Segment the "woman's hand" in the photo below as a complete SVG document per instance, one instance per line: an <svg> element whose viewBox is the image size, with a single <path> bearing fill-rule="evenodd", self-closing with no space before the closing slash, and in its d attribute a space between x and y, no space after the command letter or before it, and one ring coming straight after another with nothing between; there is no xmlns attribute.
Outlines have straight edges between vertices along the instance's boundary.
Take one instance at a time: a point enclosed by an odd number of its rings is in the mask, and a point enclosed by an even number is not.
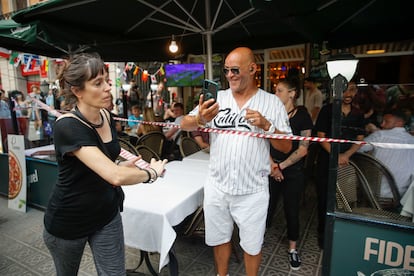
<svg viewBox="0 0 414 276"><path fill-rule="evenodd" d="M163 174L165 165L168 161L167 159L161 160L157 160L153 158L152 157L150 164L150 168L156 171L158 177L162 175Z"/></svg>
<svg viewBox="0 0 414 276"><path fill-rule="evenodd" d="M139 155L138 157L134 157L133 159L128 160L119 162L118 164L119 166L132 167L136 167L135 163L142 158Z"/></svg>
<svg viewBox="0 0 414 276"><path fill-rule="evenodd" d="M276 181L280 182L285 179L284 178L282 171L280 169L278 164L274 162L271 162L271 171L270 176L274 178Z"/></svg>

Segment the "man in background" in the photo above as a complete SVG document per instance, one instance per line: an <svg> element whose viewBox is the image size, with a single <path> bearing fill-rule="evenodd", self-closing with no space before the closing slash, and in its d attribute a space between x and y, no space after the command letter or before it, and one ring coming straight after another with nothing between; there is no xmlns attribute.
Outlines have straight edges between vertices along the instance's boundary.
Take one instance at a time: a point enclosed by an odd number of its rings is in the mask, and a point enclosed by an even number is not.
<svg viewBox="0 0 414 276"><path fill-rule="evenodd" d="M352 103L357 91L356 81L350 81L347 88L343 93L341 108L341 117L340 132L337 137L331 137L332 131L332 103L323 106L321 110L315 125L314 130L319 138L333 138L362 141L365 133L364 124L364 117L362 112L356 107ZM322 141L319 145L320 149L317 155L316 182L316 187L318 202L318 242L321 249L323 249L324 243L325 225L325 221L327 209L327 190L329 179L329 163L331 148L331 143ZM339 143L338 167L347 166L351 157L361 146L355 143Z"/></svg>
<svg viewBox="0 0 414 276"><path fill-rule="evenodd" d="M372 151L372 155L389 168L395 179L401 198L408 188L411 182L411 175L414 174L414 149L390 148L384 148L375 146L371 144L365 144L358 150L364 152ZM408 144L414 144L414 136L410 135L404 127L408 120L407 115L403 110L393 110L384 113L383 120L381 125L382 129L374 132L365 138L364 141L368 143L385 143ZM392 198L392 193L388 185L382 185L381 190L381 197Z"/></svg>
<svg viewBox="0 0 414 276"><path fill-rule="evenodd" d="M322 107L323 103L323 97L322 92L318 89L317 84L315 78L311 77L309 77L305 79L304 83L304 87L306 92L305 99L305 106L311 116L311 118L313 122L314 125L315 123L318 115Z"/></svg>
<svg viewBox="0 0 414 276"><path fill-rule="evenodd" d="M166 138L166 152L169 160L180 160L181 158L181 154L179 150L179 145L181 141L181 132L180 128L176 127L172 127L168 129L164 134ZM173 107L172 106L172 111L175 119L173 124L179 125L184 116L184 105L181 103L175 103Z"/></svg>

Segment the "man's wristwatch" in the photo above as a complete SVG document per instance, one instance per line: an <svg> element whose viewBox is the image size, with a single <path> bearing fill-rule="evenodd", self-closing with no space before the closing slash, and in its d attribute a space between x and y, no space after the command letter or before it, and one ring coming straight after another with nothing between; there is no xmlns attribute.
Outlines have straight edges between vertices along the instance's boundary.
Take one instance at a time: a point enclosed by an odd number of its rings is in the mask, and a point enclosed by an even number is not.
<svg viewBox="0 0 414 276"><path fill-rule="evenodd" d="M271 122L268 130L263 133L268 134L274 134L274 133L276 130L275 126L274 126Z"/></svg>

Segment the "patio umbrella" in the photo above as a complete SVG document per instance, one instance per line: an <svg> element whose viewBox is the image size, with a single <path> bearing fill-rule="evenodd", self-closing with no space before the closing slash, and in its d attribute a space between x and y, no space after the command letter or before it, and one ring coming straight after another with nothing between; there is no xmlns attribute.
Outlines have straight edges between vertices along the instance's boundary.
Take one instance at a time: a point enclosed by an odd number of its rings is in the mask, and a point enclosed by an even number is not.
<svg viewBox="0 0 414 276"><path fill-rule="evenodd" d="M16 22L13 20L9 19L7 20L0 20L0 47L2 47L13 50L31 53L52 56L50 57L60 56L65 53L65 50L61 49L57 46L55 46L51 43L48 42L46 38L42 36L42 32L40 30L37 22L34 22L22 24Z"/></svg>
<svg viewBox="0 0 414 276"><path fill-rule="evenodd" d="M204 54L210 57L211 52L224 53L239 45L244 45L254 49L260 49L304 43L320 43L328 40L330 47L341 48L366 43L393 41L414 38L414 28L405 28L411 19L411 11L409 1L395 0L391 2L384 0L333 0L327 1L291 0L240 0L236 1L224 0L197 0L193 1L175 0L49 0L23 10L14 15L12 19L22 23L37 21L41 22L46 31L53 31L53 43L69 51L77 49L86 49L99 52L106 61L166 61L172 59L184 59L189 54ZM172 35L176 38L181 50L175 55L170 54L167 49Z"/></svg>
<svg viewBox="0 0 414 276"><path fill-rule="evenodd" d="M21 24L17 23L13 20L9 19L10 20L4 20L0 21L0 34L2 38L6 38L22 43L29 43L35 41L36 39L37 34L37 30L36 25L28 24ZM3 44L3 39L2 42Z"/></svg>
<svg viewBox="0 0 414 276"><path fill-rule="evenodd" d="M99 52L106 61L123 61L134 60L145 61L177 59L182 59L187 53L198 54L203 53L207 54L207 72L211 72L212 36L217 32L241 21L258 12L249 1L243 0L232 6L226 1L213 1L207 0L191 2L185 1L160 1L126 0L122 1L96 0L78 1L52 0L29 8L20 12L13 17L22 22L39 20L56 34L56 26L60 26L62 39L56 36L54 42L64 47L68 47ZM176 55L170 54L167 50L167 46L173 35L177 38L180 50ZM212 5L216 6L214 17L212 17L210 9ZM93 33L89 36L81 35L85 32ZM72 39L68 41L66 35L70 35Z"/></svg>

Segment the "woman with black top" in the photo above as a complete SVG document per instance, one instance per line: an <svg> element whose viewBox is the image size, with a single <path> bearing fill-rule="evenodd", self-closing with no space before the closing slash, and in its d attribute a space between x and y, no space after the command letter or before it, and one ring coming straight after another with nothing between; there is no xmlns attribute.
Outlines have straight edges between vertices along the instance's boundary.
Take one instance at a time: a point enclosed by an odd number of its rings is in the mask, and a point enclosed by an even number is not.
<svg viewBox="0 0 414 276"><path fill-rule="evenodd" d="M164 169L165 161L152 161L149 169L141 170L133 165L139 159L115 163L120 151L113 119L111 115L105 108L109 104L111 87L108 83L108 74L104 63L97 54L78 54L65 61L58 74L62 94L65 98L65 103L74 106L72 112L62 115L56 122L54 132L55 151L58 164L58 181L51 195L44 218L44 240L53 258L55 264L57 275L77 275L86 242L90 245L98 275L126 275L123 229L120 213L122 206L123 193L120 186L155 181Z"/></svg>
<svg viewBox="0 0 414 276"><path fill-rule="evenodd" d="M286 154L276 150L272 146L270 151L271 157L271 174L269 178L270 199L267 220L267 226L270 227L272 218L277 205L278 198L281 194L283 198L285 219L287 223L287 237L289 241L289 245L288 258L291 269L296 270L300 270L301 261L297 249L296 244L299 237L299 216L300 200L304 187L304 158L307 153L309 141L293 141L292 146L292 150ZM311 135L311 131L313 126L312 120L307 110L304 106L296 106L295 102L298 96L297 87L294 81L283 80L278 83L275 93L283 103L288 114L290 126L293 134L307 137Z"/></svg>

